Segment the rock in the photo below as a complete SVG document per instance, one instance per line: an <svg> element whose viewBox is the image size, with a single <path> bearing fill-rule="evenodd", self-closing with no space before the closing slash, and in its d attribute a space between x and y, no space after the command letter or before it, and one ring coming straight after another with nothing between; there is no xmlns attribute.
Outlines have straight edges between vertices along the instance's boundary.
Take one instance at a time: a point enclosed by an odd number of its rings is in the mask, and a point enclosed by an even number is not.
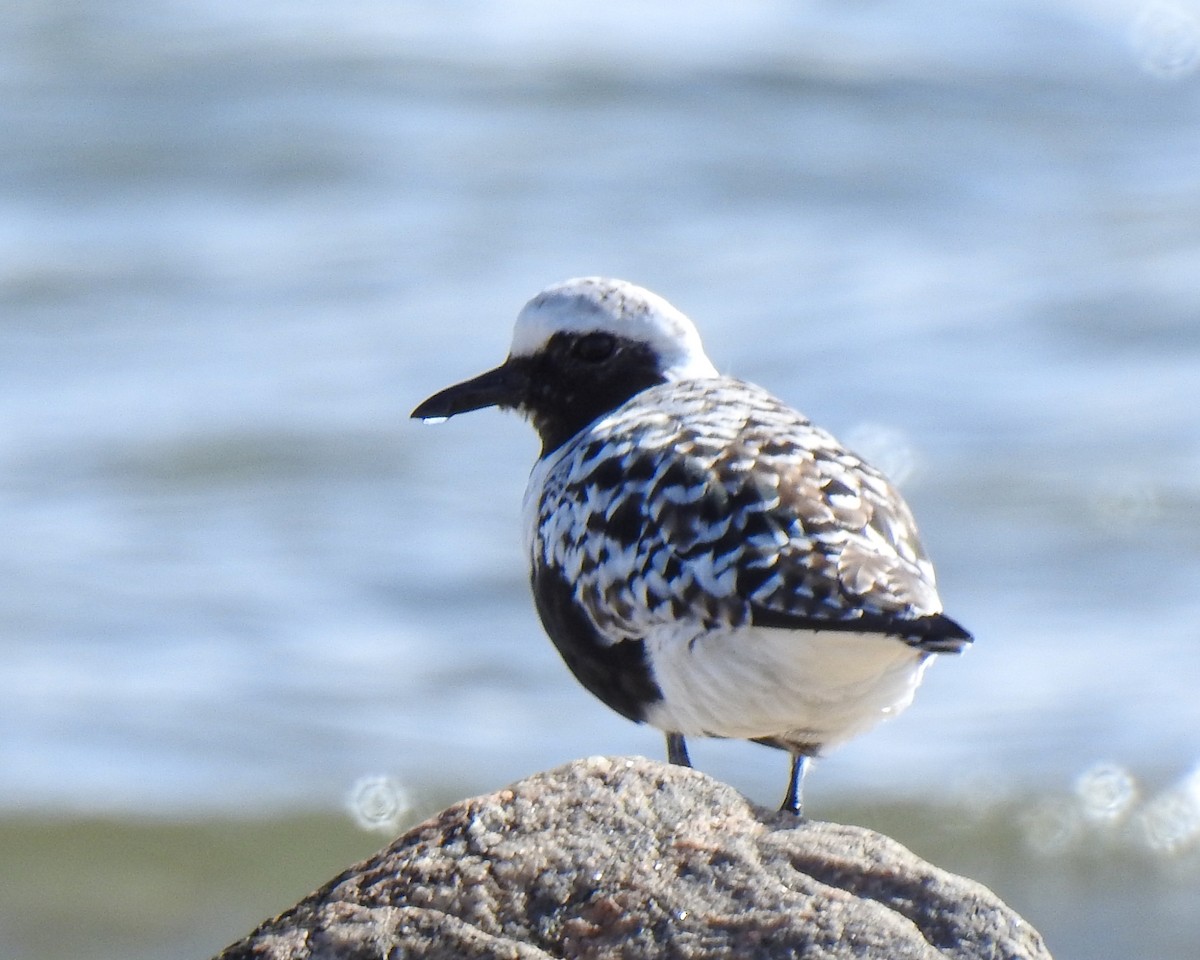
<svg viewBox="0 0 1200 960"><path fill-rule="evenodd" d="M460 802L412 830L219 955L218 960L335 960L601 958L833 958L1027 960L1050 959L1039 934L984 887L931 866L888 838L863 828L806 820L754 807L734 790L697 771L637 758L591 758L533 776L497 793Z"/></svg>

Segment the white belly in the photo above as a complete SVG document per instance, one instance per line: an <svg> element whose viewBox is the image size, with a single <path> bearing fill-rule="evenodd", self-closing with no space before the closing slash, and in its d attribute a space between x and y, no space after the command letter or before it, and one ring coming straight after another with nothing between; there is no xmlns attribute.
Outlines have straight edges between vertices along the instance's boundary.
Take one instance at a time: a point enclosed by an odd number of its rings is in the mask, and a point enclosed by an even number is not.
<svg viewBox="0 0 1200 960"><path fill-rule="evenodd" d="M836 631L813 632L753 627L691 636L680 633L647 638L647 651L663 700L650 706L646 720L658 729L685 734L749 739L772 738L799 745L828 746L850 739L909 706L930 657L892 637Z"/></svg>

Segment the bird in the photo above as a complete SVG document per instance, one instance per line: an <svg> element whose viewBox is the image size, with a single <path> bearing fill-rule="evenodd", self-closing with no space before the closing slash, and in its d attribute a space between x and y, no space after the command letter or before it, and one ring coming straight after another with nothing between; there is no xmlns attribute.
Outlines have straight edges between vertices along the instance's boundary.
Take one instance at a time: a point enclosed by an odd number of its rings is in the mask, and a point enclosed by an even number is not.
<svg viewBox="0 0 1200 960"><path fill-rule="evenodd" d="M803 783L808 761L907 708L933 656L961 652L974 641L970 632L944 614L933 571L909 507L886 477L796 410L757 385L719 373L705 353L696 325L663 297L625 280L584 276L552 285L531 299L517 315L508 357L496 368L433 394L412 411L412 418L435 422L489 406L518 412L532 423L543 445L526 487L522 510L533 600L545 631L577 681L616 713L664 732L669 763L691 766L687 737L748 739L789 752L792 764L781 809L801 816Z"/></svg>

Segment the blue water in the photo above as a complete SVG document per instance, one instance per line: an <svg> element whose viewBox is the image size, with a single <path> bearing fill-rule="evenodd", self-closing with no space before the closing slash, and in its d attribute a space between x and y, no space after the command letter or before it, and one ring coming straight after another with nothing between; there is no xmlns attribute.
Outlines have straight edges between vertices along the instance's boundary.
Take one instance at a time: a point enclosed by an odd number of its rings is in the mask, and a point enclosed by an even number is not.
<svg viewBox="0 0 1200 960"><path fill-rule="evenodd" d="M1200 866L1200 3L1079 0L521 3L25 2L0 9L0 825L14 846L48 815L25 854L0 848L0 877L90 854L101 874L125 875L120 857L75 839L71 818L114 817L139 837L146 817L221 823L251 814L287 834L288 811L341 812L362 777L389 777L423 810L589 753L663 755L659 735L609 713L574 683L542 634L528 596L517 514L537 440L518 418L487 411L428 428L406 418L420 398L502 359L516 310L545 284L582 273L622 276L653 288L693 315L719 368L766 385L890 471L912 501L950 614L976 632L976 649L935 664L911 711L816 765L806 798L817 817L866 817L935 859L993 884L1046 933L1059 960L1132 955L1183 960L1195 954ZM782 792L786 758L751 744L697 742L696 763L766 803ZM34 917L21 930L53 929L28 903L58 903L33 880L0 896L0 917ZM167 936L145 919L145 956L198 956L199 934ZM0 929L0 951L43 960L75 951L26 949L13 926ZM80 917L113 913L101 890Z"/></svg>
<svg viewBox="0 0 1200 960"><path fill-rule="evenodd" d="M919 518L949 612L978 635L974 651L936 664L910 713L818 765L809 795L918 796L976 789L1056 795L1101 760L1128 770L1147 797L1183 781L1200 760L1200 9L1185 4L981 2L663 4L434 3L26 3L0 13L0 800L4 809L169 813L335 806L363 774L475 793L579 755L662 751L658 735L610 714L575 685L540 632L527 592L517 512L537 444L526 424L490 411L429 429L406 419L417 400L501 360L518 307L547 283L578 274L622 275L662 293L695 318L718 367L767 386L897 474ZM765 801L783 789L785 758L752 745L697 744L696 761Z"/></svg>

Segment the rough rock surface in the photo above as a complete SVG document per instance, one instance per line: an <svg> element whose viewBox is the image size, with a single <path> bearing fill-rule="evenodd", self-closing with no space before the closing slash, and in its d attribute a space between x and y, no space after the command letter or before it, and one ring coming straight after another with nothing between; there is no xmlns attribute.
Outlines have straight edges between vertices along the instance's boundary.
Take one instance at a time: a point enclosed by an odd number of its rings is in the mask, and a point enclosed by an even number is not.
<svg viewBox="0 0 1200 960"><path fill-rule="evenodd" d="M696 771L637 758L590 758L532 777L493 794L461 802L418 826L222 953L218 960L370 960L477 958L796 958L1050 960L1039 934L984 887L931 866L889 838L861 828L806 820L754 807L732 789Z"/></svg>

